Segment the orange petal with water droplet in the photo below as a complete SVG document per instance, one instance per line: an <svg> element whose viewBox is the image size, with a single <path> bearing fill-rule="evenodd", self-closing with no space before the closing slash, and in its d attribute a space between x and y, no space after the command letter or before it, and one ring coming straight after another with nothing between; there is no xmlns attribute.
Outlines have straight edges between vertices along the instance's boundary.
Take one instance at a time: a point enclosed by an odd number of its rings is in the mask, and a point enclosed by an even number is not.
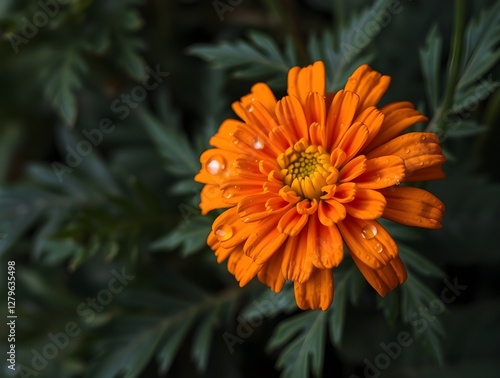
<svg viewBox="0 0 500 378"><path fill-rule="evenodd" d="M338 227L347 246L351 253L372 269L379 269L386 265L389 261L397 256L398 249L396 244L389 234L377 221L371 220L361 220L348 215L345 219L337 223ZM376 228L376 232L372 233L373 236L367 238L363 237L363 230L365 227Z"/></svg>

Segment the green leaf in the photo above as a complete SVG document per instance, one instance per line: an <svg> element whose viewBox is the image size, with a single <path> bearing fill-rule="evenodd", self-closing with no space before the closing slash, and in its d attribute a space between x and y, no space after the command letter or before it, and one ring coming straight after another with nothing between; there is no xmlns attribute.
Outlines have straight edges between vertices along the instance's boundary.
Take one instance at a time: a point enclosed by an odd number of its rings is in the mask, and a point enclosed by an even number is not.
<svg viewBox="0 0 500 378"><path fill-rule="evenodd" d="M189 53L204 59L212 63L215 68L230 69L234 70L234 76L249 79L270 79L269 84L279 84L282 88L285 83L286 75L290 67L296 64L295 57L292 46L289 41L286 46L286 53L283 55L274 40L268 36L262 33L253 31L248 34L249 42L241 40L230 42L224 41L215 46L211 45L197 45L193 46L188 49Z"/></svg>
<svg viewBox="0 0 500 378"><path fill-rule="evenodd" d="M353 17L346 28L338 31L339 41L339 50L334 53L333 36L324 39L323 48L323 54L327 67L333 70L332 80L327 83L327 87L329 91L336 89L344 85L348 76L352 73L353 67L357 67L361 63L369 63L370 56L361 54L368 47L383 27L378 23L378 29L368 28L367 24L373 21L373 14L378 14L386 8L389 4L389 0L377 0L368 8ZM359 36L360 29L363 33L362 43Z"/></svg>
<svg viewBox="0 0 500 378"><path fill-rule="evenodd" d="M425 47L420 50L420 61L426 87L427 95L432 111L435 112L438 107L438 102L440 98L441 71L442 38L439 32L436 23L427 34Z"/></svg>
<svg viewBox="0 0 500 378"><path fill-rule="evenodd" d="M161 249L173 250L182 245L182 252L185 257L201 249L206 243L207 236L211 229L212 220L208 217L196 216L190 219L188 223L183 223L177 228L165 236L151 244L150 248L153 250L163 250Z"/></svg>
<svg viewBox="0 0 500 378"><path fill-rule="evenodd" d="M157 354L160 366L159 367L159 374L166 374L170 367L174 359L175 355L195 319L194 317L189 317L185 319L181 319L172 327L169 330L165 335L164 339L165 341L163 345Z"/></svg>
<svg viewBox="0 0 500 378"><path fill-rule="evenodd" d="M281 369L283 377L306 377L311 369L314 376L319 377L322 371L324 355L326 327L326 312L310 311L295 316L280 323L273 335L268 345L268 349L272 351L284 346L284 348L277 361L277 367Z"/></svg>
<svg viewBox="0 0 500 378"><path fill-rule="evenodd" d="M193 150L185 135L175 131L176 125L163 125L155 118L144 109L139 109L139 117L161 154L167 161L167 169L171 172L179 176L185 176L193 177L199 170L198 156Z"/></svg>
<svg viewBox="0 0 500 378"><path fill-rule="evenodd" d="M210 310L208 314L204 314L201 316L199 324L194 334L192 349L192 358L196 361L199 372L204 372L207 366L209 354L211 347L213 329L218 319L220 311L219 306Z"/></svg>
<svg viewBox="0 0 500 378"><path fill-rule="evenodd" d="M77 114L77 105L76 92L81 88L82 82L82 77L88 70L82 51L76 42L68 48L63 50L54 48L49 65L43 68L42 75L44 78L45 88L45 92L49 100L58 111L68 125L73 126L75 122Z"/></svg>
<svg viewBox="0 0 500 378"><path fill-rule="evenodd" d="M329 317L330 336L332 341L339 346L341 342L343 332L348 295L348 290L357 269L355 265L352 265L349 269L337 278L335 284L335 293L333 303L328 311ZM358 294L355 292L354 296Z"/></svg>
<svg viewBox="0 0 500 378"><path fill-rule="evenodd" d="M449 125L446 130L446 136L453 138L460 138L472 136L480 134L487 130L487 126L481 125L474 121L458 121Z"/></svg>
<svg viewBox="0 0 500 378"><path fill-rule="evenodd" d="M469 23L465 32L465 40L462 61L461 77L457 85L457 90L460 90L472 84L489 71L497 62L500 58L500 51L498 48L500 41L500 2L495 2L489 9L483 10L477 18Z"/></svg>
<svg viewBox="0 0 500 378"><path fill-rule="evenodd" d="M437 336L437 333L444 335L444 332L441 320L437 317L441 314L432 315L432 303L439 303L444 307L444 305L425 285L409 273L408 279L402 287L403 298L401 309L404 322L409 323L413 325L413 335L420 340L425 348L429 350L438 363L442 363L443 359L441 343ZM431 318L427 318L425 313L430 313Z"/></svg>
<svg viewBox="0 0 500 378"><path fill-rule="evenodd" d="M417 252L408 246L403 244L399 244L398 247L399 253L406 266L413 268L417 272L425 276L440 278L445 278L446 274L437 266Z"/></svg>
<svg viewBox="0 0 500 378"><path fill-rule="evenodd" d="M500 82L492 80L492 75L487 79L481 78L479 82L475 85L472 85L461 91L456 91L455 96L454 103L451 109L451 115L449 118L452 122L460 116L462 118L466 118L470 117L471 113L479 108L479 104L495 92L496 88L500 87Z"/></svg>

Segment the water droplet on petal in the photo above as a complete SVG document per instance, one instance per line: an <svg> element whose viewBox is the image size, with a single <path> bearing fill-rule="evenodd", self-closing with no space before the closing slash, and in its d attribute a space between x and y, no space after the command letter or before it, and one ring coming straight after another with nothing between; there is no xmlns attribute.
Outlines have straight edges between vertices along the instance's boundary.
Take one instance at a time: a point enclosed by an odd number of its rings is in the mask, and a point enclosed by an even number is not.
<svg viewBox="0 0 500 378"><path fill-rule="evenodd" d="M264 144L262 140L258 137L257 137L252 140L252 144L255 149L260 150L264 148Z"/></svg>
<svg viewBox="0 0 500 378"><path fill-rule="evenodd" d="M365 226L364 226L361 232L362 237L365 239L369 240L373 238L377 235L377 231L378 231L376 226L370 224Z"/></svg>
<svg viewBox="0 0 500 378"><path fill-rule="evenodd" d="M375 246L375 251L378 253L382 253L384 249L383 245L379 243L376 243Z"/></svg>
<svg viewBox="0 0 500 378"><path fill-rule="evenodd" d="M247 107L247 111L250 113L253 112L254 108L251 104L250 106Z"/></svg>
<svg viewBox="0 0 500 378"><path fill-rule="evenodd" d="M233 235L233 230L231 226L227 225L222 225L215 231L215 235L217 236L220 241L225 241L230 239Z"/></svg>
<svg viewBox="0 0 500 378"><path fill-rule="evenodd" d="M424 164L421 160L419 163L419 166L423 166Z"/></svg>
<svg viewBox="0 0 500 378"><path fill-rule="evenodd" d="M381 178L380 175L381 174L374 174L376 175L372 176L372 180L375 182L379 182Z"/></svg>
<svg viewBox="0 0 500 378"><path fill-rule="evenodd" d="M222 156L216 155L210 159L207 163L206 166L207 170L210 174L215 175L221 174L224 170L226 166L226 162L224 158Z"/></svg>
<svg viewBox="0 0 500 378"><path fill-rule="evenodd" d="M411 151L408 147L405 151L406 154L409 154Z"/></svg>
<svg viewBox="0 0 500 378"><path fill-rule="evenodd" d="M239 186L234 186L228 188L223 191L223 196L224 198L229 199L241 189Z"/></svg>

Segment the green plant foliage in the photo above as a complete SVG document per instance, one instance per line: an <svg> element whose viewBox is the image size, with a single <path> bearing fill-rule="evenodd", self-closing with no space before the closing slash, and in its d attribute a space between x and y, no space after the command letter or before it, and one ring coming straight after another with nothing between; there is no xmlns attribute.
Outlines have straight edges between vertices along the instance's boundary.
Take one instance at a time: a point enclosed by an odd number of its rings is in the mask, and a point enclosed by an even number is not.
<svg viewBox="0 0 500 378"><path fill-rule="evenodd" d="M234 69L234 76L247 79L267 79L270 85L277 85L284 86L285 83L284 78L289 68L297 64L296 57L296 53L290 41L286 42L284 53L281 53L278 46L275 41L268 36L264 34L256 32L251 32L248 36L249 43L241 40L233 43L229 42L222 42L218 45L214 46L193 46L188 50L191 54L201 57L212 63L217 68L230 69Z"/></svg>
<svg viewBox="0 0 500 378"><path fill-rule="evenodd" d="M375 377L367 369L377 369L382 377L500 377L500 335L498 293L500 186L496 158L499 138L500 1L454 2L453 7L467 6L461 35L453 35L451 3L377 0L281 2L97 0L6 0L0 2L0 268L0 306L5 313L13 299L5 283L7 261L15 261L16 373L3 361L0 365L1 377L73 378L214 377ZM242 289L228 270L228 261L218 264L206 241L219 210L202 216L199 206L202 184L193 181L200 168L200 154L210 147L209 141L225 118L237 118L230 107L256 83L265 80L279 98L286 91L287 70L321 60L326 64L327 92L339 91L355 68L364 63L393 78L382 104L409 99L431 120L407 131L438 131L446 158L445 179L424 185L447 206L442 230L424 230L379 220L395 241L408 272L408 281L382 298L371 288L346 251L342 263L334 269L334 301L326 311L302 311L296 306L293 282L286 282L281 292L276 294L256 278ZM0 327L0 351L5 357L11 348L8 327ZM451 41L458 41L463 51L457 61L450 60ZM459 70L456 85L449 78L453 68ZM401 335L412 338L408 345L400 345ZM402 183L422 187L424 183Z"/></svg>

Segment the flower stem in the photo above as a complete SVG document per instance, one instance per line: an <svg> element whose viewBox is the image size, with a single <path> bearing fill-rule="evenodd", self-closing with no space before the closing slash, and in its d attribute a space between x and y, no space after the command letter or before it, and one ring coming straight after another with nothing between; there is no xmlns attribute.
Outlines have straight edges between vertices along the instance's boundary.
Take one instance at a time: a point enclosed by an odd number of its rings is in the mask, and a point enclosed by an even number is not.
<svg viewBox="0 0 500 378"><path fill-rule="evenodd" d="M457 83L458 83L462 51L463 44L466 6L466 0L455 0L453 32L452 37L451 53L449 63L447 86L443 102L441 108L441 114L438 128L440 136L444 134L446 130L446 119L447 113L452 106Z"/></svg>

